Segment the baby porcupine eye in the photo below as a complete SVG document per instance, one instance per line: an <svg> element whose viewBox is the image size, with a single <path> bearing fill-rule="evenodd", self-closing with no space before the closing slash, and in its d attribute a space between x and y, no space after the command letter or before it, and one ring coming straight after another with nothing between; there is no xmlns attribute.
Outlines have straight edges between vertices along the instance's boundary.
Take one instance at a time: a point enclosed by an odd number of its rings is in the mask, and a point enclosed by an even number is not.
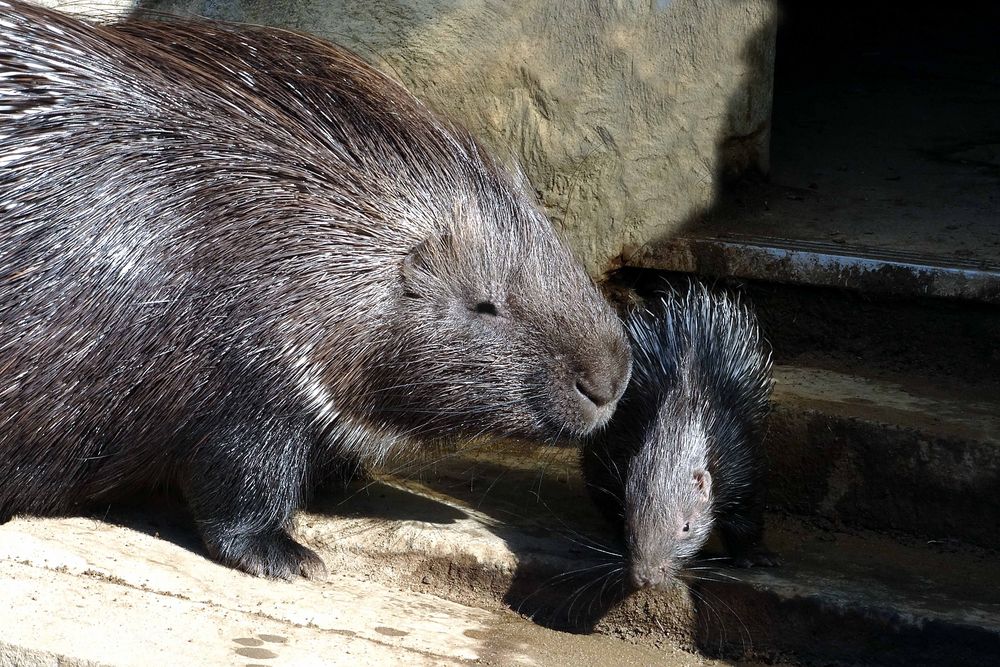
<svg viewBox="0 0 1000 667"><path fill-rule="evenodd" d="M682 529L682 532L689 532L690 529L689 522L685 522L685 523Z"/></svg>

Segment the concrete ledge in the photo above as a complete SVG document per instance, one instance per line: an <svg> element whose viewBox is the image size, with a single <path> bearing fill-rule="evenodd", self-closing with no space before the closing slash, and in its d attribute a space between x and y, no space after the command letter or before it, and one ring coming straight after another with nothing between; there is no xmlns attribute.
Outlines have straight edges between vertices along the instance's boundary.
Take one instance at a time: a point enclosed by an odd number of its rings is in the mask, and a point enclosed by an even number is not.
<svg viewBox="0 0 1000 667"><path fill-rule="evenodd" d="M321 554L331 573L328 581L267 582L210 563L184 513L168 508L113 508L98 518L19 519L0 527L0 666L13 665L280 664L562 664L717 665L688 651L696 650L739 660L792 661L797 664L872 663L896 665L1000 665L1000 584L996 552L963 545L946 533L932 541L856 528L861 519L903 512L869 494L868 514L856 514L836 490L913 485L909 497L893 487L892 498L909 498L911 515L932 520L944 511L919 501L934 496L926 478L905 476L907 462L950 456L930 435L991 436L996 413L952 412L902 389L825 371L779 368L777 439L782 437L780 413L811 402L832 423L887 423L908 433L919 426L925 436L910 458L889 456L881 467L844 468L836 451L887 446L872 437L849 442L825 428L839 450L825 451L826 440L788 441L772 455L800 454L776 466L776 489L795 490L779 477L795 470L794 461L814 461L817 474L793 476L808 488L825 489L810 511L827 509L836 522L770 514L768 541L787 561L780 569L742 571L723 568L692 571L686 585L661 593L626 596L613 574L621 564L607 530L586 499L572 448L500 444L397 463L386 480L357 484L345 494L324 497L296 519L298 536ZM847 396L860 403L835 408Z"/></svg>
<svg viewBox="0 0 1000 667"><path fill-rule="evenodd" d="M332 573L327 582L274 582L253 578L206 561L189 527L155 511L114 517L132 528L87 518L14 520L0 529L0 666L183 665L467 665L571 665L617 662L621 664L711 665L715 663L672 649L658 650L628 645L608 637L568 635L536 626L490 603L487 611L395 585L391 547L357 528L355 520L304 516L304 533L346 535L345 543L323 550ZM350 552L366 543L370 558L354 558ZM451 548L465 543L459 531ZM427 550L412 555L433 559Z"/></svg>
<svg viewBox="0 0 1000 667"><path fill-rule="evenodd" d="M459 664L481 657L481 641L472 638L491 629L491 614L418 594L403 594L340 572L327 587L303 580L289 584L259 581L213 564L185 548L133 530L88 519L21 520L4 527L0 535L3 613L14 615L0 622L4 630L1 664L21 664L22 657L31 655L38 664L149 664L154 659L162 664L230 664L241 657L260 660L279 658L285 664L306 665L335 664L330 655L351 656L355 664L387 664L393 660L416 664Z"/></svg>
<svg viewBox="0 0 1000 667"><path fill-rule="evenodd" d="M1000 659L1000 588L995 570L996 554L946 541L931 543L899 536L894 538L863 530L846 531L776 513L769 517L769 544L787 559L779 569L694 571L686 585L664 593L644 593L624 599L614 585L603 585L600 576L586 576L586 569L605 562L588 545L614 550L599 527L588 520L588 508L581 507L571 459L540 451L534 469L503 466L512 453L485 452L442 462L428 488L412 482L408 486L441 499L441 488L453 494L447 506L470 513L444 526L435 519L386 522L381 504L392 497L374 486L341 507L357 522L367 522L394 536L364 544L357 529L341 531L332 523L314 522L312 538L327 549L385 563L397 583L477 605L504 604L547 625L602 633L645 646L694 648L737 660L792 661L798 664L854 663L903 665L993 664ZM405 546L405 556L393 546L379 554L377 544ZM492 546L484 552L476 546L484 541ZM537 469L547 469L539 485Z"/></svg>
<svg viewBox="0 0 1000 667"><path fill-rule="evenodd" d="M722 236L684 234L624 255L631 266L720 277L733 277L783 283L846 288L870 293L904 297L937 297L970 300L993 304L1000 304L1000 266L994 263L951 257L936 257L919 253L893 251L821 240L801 240L763 236L732 234Z"/></svg>
<svg viewBox="0 0 1000 667"><path fill-rule="evenodd" d="M377 482L325 502L298 517L299 536L321 552L332 574L327 582L267 582L234 572L206 560L190 527L178 513L132 510L109 514L109 522L86 518L16 520L0 528L0 621L5 630L0 648L0 665L60 665L233 664L319 665L336 664L612 664L717 665L680 649L690 646L744 660L793 660L796 664L847 661L886 664L994 664L1000 657L1000 603L994 554L945 543L930 545L863 532L845 533L777 514L770 516L770 545L783 554L788 564L775 570L696 572L697 577L670 592L622 597L620 590L584 573L600 560L588 545L604 547L600 528L587 522L568 458L539 449L535 468L511 466L498 482L492 473L510 453L461 454L440 463L432 487L411 481L402 488ZM585 635L556 632L540 625L595 632ZM537 624L516 617L507 607L535 617ZM527 494L544 463L545 474L533 493Z"/></svg>

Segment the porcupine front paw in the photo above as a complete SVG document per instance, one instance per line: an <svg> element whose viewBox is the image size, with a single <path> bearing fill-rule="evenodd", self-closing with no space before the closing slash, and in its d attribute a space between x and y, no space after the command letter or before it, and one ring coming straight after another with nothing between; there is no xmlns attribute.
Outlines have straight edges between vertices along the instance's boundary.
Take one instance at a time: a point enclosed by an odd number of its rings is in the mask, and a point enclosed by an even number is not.
<svg viewBox="0 0 1000 667"><path fill-rule="evenodd" d="M260 534L244 535L221 539L215 544L206 538L206 544L213 558L224 564L255 576L277 579L291 579L298 576L314 579L323 579L326 575L326 568L321 558L312 550L298 543L283 530Z"/></svg>

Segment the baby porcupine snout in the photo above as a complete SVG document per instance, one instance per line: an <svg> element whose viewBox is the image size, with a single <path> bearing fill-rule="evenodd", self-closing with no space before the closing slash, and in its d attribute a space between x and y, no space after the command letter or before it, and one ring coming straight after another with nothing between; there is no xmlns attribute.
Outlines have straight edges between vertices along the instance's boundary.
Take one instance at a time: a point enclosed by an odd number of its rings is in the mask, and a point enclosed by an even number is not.
<svg viewBox="0 0 1000 667"><path fill-rule="evenodd" d="M669 582L673 581L677 571L667 563L643 562L633 563L629 569L629 574L632 586L637 590L648 588L663 588Z"/></svg>

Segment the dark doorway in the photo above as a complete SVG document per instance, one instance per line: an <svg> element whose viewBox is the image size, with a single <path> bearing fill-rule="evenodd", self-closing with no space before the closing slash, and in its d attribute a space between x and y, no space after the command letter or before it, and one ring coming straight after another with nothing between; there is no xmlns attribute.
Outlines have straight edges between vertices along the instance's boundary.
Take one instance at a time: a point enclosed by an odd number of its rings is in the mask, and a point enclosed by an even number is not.
<svg viewBox="0 0 1000 667"><path fill-rule="evenodd" d="M1000 2L925 3L789 0L783 3L777 44L770 177L761 194L768 199L747 224L760 232L795 239L828 241L852 247L912 254L940 263L1000 265Z"/></svg>

